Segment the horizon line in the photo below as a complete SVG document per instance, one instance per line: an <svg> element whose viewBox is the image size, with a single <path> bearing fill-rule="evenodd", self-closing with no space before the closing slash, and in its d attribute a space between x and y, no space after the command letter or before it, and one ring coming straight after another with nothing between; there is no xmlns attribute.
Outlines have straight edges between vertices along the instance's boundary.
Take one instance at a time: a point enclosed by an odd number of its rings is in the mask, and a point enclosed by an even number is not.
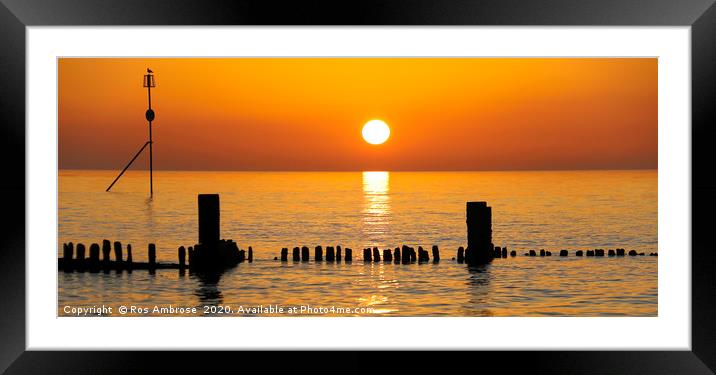
<svg viewBox="0 0 716 375"><path fill-rule="evenodd" d="M426 169L404 170L370 169L347 169L343 170L325 169L303 169L299 170L293 169L159 169L153 168L155 172L159 171L164 172L540 172L595 171L658 171L658 168L573 168L563 169L559 168L551 169L475 169L471 170L463 169L442 169L438 170ZM58 171L116 171L119 169L99 168L94 168L90 169L84 168L58 168ZM126 172L135 171L143 171L149 172L149 169L131 169Z"/></svg>

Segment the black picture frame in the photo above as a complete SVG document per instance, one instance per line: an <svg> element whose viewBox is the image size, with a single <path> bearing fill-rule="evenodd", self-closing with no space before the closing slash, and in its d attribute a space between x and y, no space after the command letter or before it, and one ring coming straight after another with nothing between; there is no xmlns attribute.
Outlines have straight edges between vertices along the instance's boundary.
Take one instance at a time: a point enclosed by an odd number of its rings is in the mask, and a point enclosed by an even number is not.
<svg viewBox="0 0 716 375"><path fill-rule="evenodd" d="M164 1L120 0L0 0L0 127L2 131L0 153L4 171L0 186L3 196L2 211L4 220L0 260L0 369L8 374L49 373L94 374L187 372L192 371L213 372L227 364L239 370L255 361L264 364L270 373L290 369L302 364L318 369L352 373L368 371L376 365L374 353L268 353L260 360L258 353L70 352L25 351L25 203L25 150L25 30L26 26L59 25L526 25L691 26L692 133L692 282L691 351L585 351L463 352L450 358L429 354L389 353L381 369L394 366L406 372L416 369L425 370L459 364L477 371L488 371L487 362L502 372L615 374L626 373L674 374L713 374L716 367L716 253L709 245L713 213L716 209L716 178L710 167L710 144L716 134L714 111L716 99L716 9L712 0L540 0L536 1L516 0L444 1L434 0L372 1L296 1L285 4L273 1L216 1L186 0Z"/></svg>

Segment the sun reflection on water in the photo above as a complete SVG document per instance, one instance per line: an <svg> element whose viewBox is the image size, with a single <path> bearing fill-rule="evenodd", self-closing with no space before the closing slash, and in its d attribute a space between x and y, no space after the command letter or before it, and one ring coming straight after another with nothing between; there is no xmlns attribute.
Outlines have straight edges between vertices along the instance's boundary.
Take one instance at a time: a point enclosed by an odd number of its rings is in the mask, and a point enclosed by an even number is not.
<svg viewBox="0 0 716 375"><path fill-rule="evenodd" d="M371 171L362 173L364 205L362 219L363 236L366 242L363 246L381 246L386 245L380 242L380 239L385 238L390 228L390 219L391 209L389 191L389 172L383 171Z"/></svg>

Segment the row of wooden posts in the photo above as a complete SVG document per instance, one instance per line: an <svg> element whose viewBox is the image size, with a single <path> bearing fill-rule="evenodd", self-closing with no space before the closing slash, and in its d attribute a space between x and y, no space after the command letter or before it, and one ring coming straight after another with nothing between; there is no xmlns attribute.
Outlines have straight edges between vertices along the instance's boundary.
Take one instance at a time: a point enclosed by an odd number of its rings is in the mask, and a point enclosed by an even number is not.
<svg viewBox="0 0 716 375"><path fill-rule="evenodd" d="M156 244L148 243L147 254L148 262L133 262L131 243L126 245L126 257L124 257L122 244L118 240L113 243L105 239L100 250L100 245L96 243L91 244L87 254L85 244L79 243L75 247L72 242L63 244L63 257L58 260L59 269L67 271L77 270L81 271L86 270L93 272L101 270L166 269L185 269L190 267L194 253L192 245L187 248L181 245L178 249L178 263L159 263L156 259ZM245 250L239 250L240 263L246 260L253 262L253 249L249 245L247 258ZM113 249L114 260L111 259Z"/></svg>
<svg viewBox="0 0 716 375"><path fill-rule="evenodd" d="M417 249L404 245L393 249L383 249L382 254L382 261L406 264L417 262L430 262L430 253L419 245ZM637 253L634 249L627 252L624 248L609 249L606 253L604 249L585 250L587 257L613 256L644 256L646 253ZM342 249L340 245L335 247L329 246L325 248L325 262L342 262ZM310 261L310 251L309 246L293 247L292 260L296 262ZM363 248L363 262L381 262L381 252L378 247ZM508 252L508 247L494 247L493 258L499 258L516 257L518 253L514 250ZM323 247L319 245L314 247L314 260L318 262L324 261ZM451 258L459 263L465 263L466 249L462 246L458 248L456 258ZM535 250L529 250L523 256L551 256L552 252L541 249L539 253ZM440 254L438 245L432 245L432 262L440 262ZM280 259L283 263L289 260L289 248L281 248ZM344 262L353 262L352 249L346 247ZM563 257L569 256L569 250L560 250L559 255ZM585 256L585 251L576 250L574 256ZM650 253L649 256L657 256L657 253ZM279 260L278 256L273 260Z"/></svg>

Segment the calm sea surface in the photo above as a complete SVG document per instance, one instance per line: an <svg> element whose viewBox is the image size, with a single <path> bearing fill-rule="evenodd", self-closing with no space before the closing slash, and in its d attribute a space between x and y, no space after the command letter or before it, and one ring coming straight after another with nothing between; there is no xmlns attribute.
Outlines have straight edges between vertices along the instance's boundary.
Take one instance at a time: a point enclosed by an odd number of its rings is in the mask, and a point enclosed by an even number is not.
<svg viewBox="0 0 716 375"><path fill-rule="evenodd" d="M148 199L148 171L128 171L109 193L104 191L116 175L115 171L59 171L59 256L62 242L91 244L106 239L132 244L135 261L146 261L147 243L156 243L158 261L177 262L177 247L197 243L197 193L219 193L221 202L221 237L235 240L243 250L252 245L255 260L228 271L216 280L174 270L159 270L153 275L140 269L130 273L58 273L58 315L68 315L64 307L118 306L158 307L198 307L198 315L221 315L214 306L229 306L233 316L260 315L325 315L315 308L368 308L348 313L331 309L327 315L458 316L657 316L657 257L574 258L573 250L622 247L648 253L657 251L657 171L465 172L154 172L154 198ZM465 201L487 201L493 211L493 243L519 252L517 258L497 259L490 265L473 269L452 261L458 246L466 246ZM434 243L440 246L441 263L402 265L362 262L363 247L393 248L402 244L429 249ZM273 260L283 247L310 246L312 257L314 245L352 247L354 263L283 263ZM530 249L545 249L557 253L562 249L570 249L570 257L528 258L521 254ZM296 307L301 314L266 312L268 306Z"/></svg>

